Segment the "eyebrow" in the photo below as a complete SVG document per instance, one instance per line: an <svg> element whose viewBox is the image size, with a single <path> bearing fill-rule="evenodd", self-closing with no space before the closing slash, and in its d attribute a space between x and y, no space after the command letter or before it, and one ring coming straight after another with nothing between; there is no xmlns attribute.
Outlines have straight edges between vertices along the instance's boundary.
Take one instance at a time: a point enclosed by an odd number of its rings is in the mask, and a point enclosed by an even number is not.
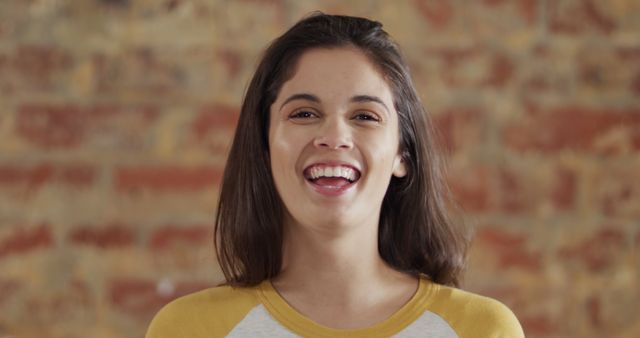
<svg viewBox="0 0 640 338"><path fill-rule="evenodd" d="M369 102L373 102L377 103L381 105L385 108L386 111L390 113L389 109L386 105L379 97L367 95L359 95L352 97L350 101L353 102L364 103Z"/></svg>
<svg viewBox="0 0 640 338"><path fill-rule="evenodd" d="M320 103L322 101L318 97L312 94L306 93L300 93L289 96L281 105L280 110L288 103L295 100L304 100L316 103ZM368 95L356 95L351 98L349 102L355 103L359 103L374 102L379 104L383 106L387 112L390 112L387 106L379 97Z"/></svg>
<svg viewBox="0 0 640 338"><path fill-rule="evenodd" d="M310 101L316 103L320 103L320 99L316 96L311 94L305 93L300 93L289 96L285 101L284 101L280 108L280 110L288 103L295 100L303 100Z"/></svg>

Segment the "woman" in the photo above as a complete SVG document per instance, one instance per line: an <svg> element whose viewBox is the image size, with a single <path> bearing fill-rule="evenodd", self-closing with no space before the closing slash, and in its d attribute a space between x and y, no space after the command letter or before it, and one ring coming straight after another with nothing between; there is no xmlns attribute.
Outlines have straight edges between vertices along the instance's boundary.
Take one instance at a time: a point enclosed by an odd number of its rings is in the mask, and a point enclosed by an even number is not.
<svg viewBox="0 0 640 338"><path fill-rule="evenodd" d="M502 303L456 289L463 266L467 244L464 234L446 217L447 197L430 122L421 105L400 52L378 23L362 18L316 14L297 23L269 46L247 90L222 184L215 230L217 256L228 283L177 299L162 309L152 322L146 337L376 337L524 337L518 321Z"/></svg>

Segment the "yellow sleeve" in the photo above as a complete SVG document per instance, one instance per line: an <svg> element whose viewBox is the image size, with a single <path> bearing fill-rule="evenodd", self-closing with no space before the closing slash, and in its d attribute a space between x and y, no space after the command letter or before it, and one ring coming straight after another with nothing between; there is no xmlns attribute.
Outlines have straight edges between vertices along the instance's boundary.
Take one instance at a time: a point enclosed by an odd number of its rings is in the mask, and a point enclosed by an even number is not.
<svg viewBox="0 0 640 338"><path fill-rule="evenodd" d="M516 317L508 307L496 300L457 289L440 286L440 290L437 293L431 306L433 311L435 312L448 322L458 335L461 338L483 337L490 338L525 338L524 333L520 324Z"/></svg>
<svg viewBox="0 0 640 338"><path fill-rule="evenodd" d="M510 309L503 304L493 299L486 299L484 304L478 305L476 310L482 320L471 321L464 333L461 332L461 337L478 337L503 338L525 338L524 333L520 324L516 317Z"/></svg>
<svg viewBox="0 0 640 338"><path fill-rule="evenodd" d="M146 338L199 338L224 337L241 321L250 310L259 303L252 289L236 289L226 286L200 291L177 299L164 306L156 315L151 322L146 333Z"/></svg>

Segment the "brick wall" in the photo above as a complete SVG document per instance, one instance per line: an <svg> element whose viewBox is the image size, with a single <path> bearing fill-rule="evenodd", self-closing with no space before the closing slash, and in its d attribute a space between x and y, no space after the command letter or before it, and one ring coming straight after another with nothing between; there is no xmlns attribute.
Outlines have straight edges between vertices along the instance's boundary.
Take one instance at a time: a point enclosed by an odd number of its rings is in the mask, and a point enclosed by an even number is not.
<svg viewBox="0 0 640 338"><path fill-rule="evenodd" d="M244 89L264 46L303 15L315 9L377 18L404 48L422 98L437 121L450 152L450 182L469 223L478 225L465 287L499 299L514 309L529 337L638 337L640 329L637 312L640 296L640 2L632 0L351 1L345 1L83 0L9 0L0 2L0 337L140 337L157 308L179 295L209 286L220 280L211 243L212 223L220 178Z"/></svg>

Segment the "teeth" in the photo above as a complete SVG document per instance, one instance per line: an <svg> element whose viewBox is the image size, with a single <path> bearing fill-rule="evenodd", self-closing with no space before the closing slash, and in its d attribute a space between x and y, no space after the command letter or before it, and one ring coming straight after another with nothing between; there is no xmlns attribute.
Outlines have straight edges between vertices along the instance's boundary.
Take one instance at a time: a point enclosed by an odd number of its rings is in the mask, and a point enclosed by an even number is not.
<svg viewBox="0 0 640 338"><path fill-rule="evenodd" d="M346 179L352 182L356 180L356 173L352 168L339 166L333 167L326 167L314 166L309 171L309 175L311 179L317 179L321 177L341 177Z"/></svg>

